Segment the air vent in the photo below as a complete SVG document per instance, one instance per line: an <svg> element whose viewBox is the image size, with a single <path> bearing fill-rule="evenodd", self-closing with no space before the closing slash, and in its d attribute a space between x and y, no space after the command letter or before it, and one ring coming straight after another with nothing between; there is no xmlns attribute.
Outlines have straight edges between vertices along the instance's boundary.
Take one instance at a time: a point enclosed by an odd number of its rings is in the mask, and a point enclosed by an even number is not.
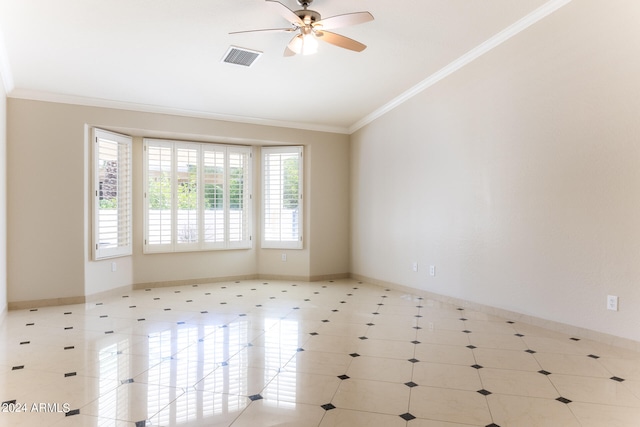
<svg viewBox="0 0 640 427"><path fill-rule="evenodd" d="M231 46L226 53L222 61L227 63L239 65L249 67L262 55L262 52L248 49Z"/></svg>

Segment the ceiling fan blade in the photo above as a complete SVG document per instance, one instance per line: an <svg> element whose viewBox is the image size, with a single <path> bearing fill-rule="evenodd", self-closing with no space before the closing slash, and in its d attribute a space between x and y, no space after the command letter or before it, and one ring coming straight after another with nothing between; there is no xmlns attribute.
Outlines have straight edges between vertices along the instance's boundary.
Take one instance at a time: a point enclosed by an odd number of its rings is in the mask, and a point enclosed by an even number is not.
<svg viewBox="0 0 640 427"><path fill-rule="evenodd" d="M350 38L334 33L326 31L316 33L316 36L320 39L336 46L354 51L359 52L363 51L367 46Z"/></svg>
<svg viewBox="0 0 640 427"><path fill-rule="evenodd" d="M297 26L302 27L304 26L304 23L293 11L283 4L275 0L266 0L267 3L283 17L288 21Z"/></svg>
<svg viewBox="0 0 640 427"><path fill-rule="evenodd" d="M314 27L318 26L322 26L322 29L332 29L364 23L374 20L374 18L372 14L368 12L356 12L346 14L338 15L326 18L317 22L313 24Z"/></svg>
<svg viewBox="0 0 640 427"><path fill-rule="evenodd" d="M228 34L254 33L252 32L292 32L296 30L293 28L276 28L274 29L261 29L251 30L239 31L231 32Z"/></svg>

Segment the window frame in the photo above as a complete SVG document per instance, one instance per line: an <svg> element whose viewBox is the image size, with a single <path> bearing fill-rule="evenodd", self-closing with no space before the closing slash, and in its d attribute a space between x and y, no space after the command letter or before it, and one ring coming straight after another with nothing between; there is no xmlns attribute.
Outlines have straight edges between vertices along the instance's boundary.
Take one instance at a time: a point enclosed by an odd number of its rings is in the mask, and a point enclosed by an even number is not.
<svg viewBox="0 0 640 427"><path fill-rule="evenodd" d="M262 189L261 196L261 248L268 249L292 249L297 250L304 249L304 150L304 146L279 146L277 147L262 147L261 152L262 164L261 173L261 183ZM267 206L269 202L267 173L268 173L267 157L271 155L279 155L282 154L298 155L298 165L297 198L298 202L297 207L297 240L276 240L268 238L267 227L268 218L267 217L270 211ZM280 217L279 224L280 236L284 222ZM282 203L284 203L284 188L279 195ZM284 185L284 176L282 179L282 185ZM280 166L281 170L285 167Z"/></svg>
<svg viewBox="0 0 640 427"><path fill-rule="evenodd" d="M128 256L132 255L132 224L133 220L132 213L132 137L97 128L92 128L92 163L93 167L92 174L92 195L93 199L92 226L92 252L93 260L98 260ZM101 176L101 160L103 159L99 145L102 141L117 144L117 154L118 160L116 173L117 189L117 220L116 237L117 243L115 247L106 247L101 244L101 201L102 197Z"/></svg>
<svg viewBox="0 0 640 427"><path fill-rule="evenodd" d="M151 138L143 138L143 209L144 213L143 254L246 249L252 249L253 200L252 191L252 164L253 150L252 146L170 140ZM170 222L171 232L169 243L161 244L150 243L149 167L149 159L150 147L163 147L171 150L170 161L170 183L171 187L170 210ZM178 176L178 150L196 150L197 155L196 178L197 205L196 209L197 233L197 242L180 243L178 236L179 209L178 194L178 188L180 184ZM207 242L205 237L206 205L205 199L206 181L205 153L213 152L223 153L224 162L223 171L224 176L223 181L222 201L223 219L223 237L221 241L213 242ZM231 233L231 214L232 210L230 192L232 168L230 158L239 153L243 160L242 207L240 226L241 239L233 239Z"/></svg>

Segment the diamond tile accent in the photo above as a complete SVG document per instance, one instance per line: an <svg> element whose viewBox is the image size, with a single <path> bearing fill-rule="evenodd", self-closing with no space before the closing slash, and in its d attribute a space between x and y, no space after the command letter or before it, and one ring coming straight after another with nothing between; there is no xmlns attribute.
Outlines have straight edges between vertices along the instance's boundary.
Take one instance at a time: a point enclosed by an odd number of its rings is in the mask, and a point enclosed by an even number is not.
<svg viewBox="0 0 640 427"><path fill-rule="evenodd" d="M249 398L251 401L255 401L263 399L263 397L259 394L254 394L256 395L249 396Z"/></svg>
<svg viewBox="0 0 640 427"><path fill-rule="evenodd" d="M422 343L419 341L415 340L410 342L413 344L417 344L415 345Z"/></svg>
<svg viewBox="0 0 640 427"><path fill-rule="evenodd" d="M328 411L336 408L333 404L329 403L320 406L326 411Z"/></svg>
<svg viewBox="0 0 640 427"><path fill-rule="evenodd" d="M357 357L358 357L361 355L357 353L351 353L350 356L354 358Z"/></svg>
<svg viewBox="0 0 640 427"><path fill-rule="evenodd" d="M418 384L417 384L412 381L406 383L403 383L407 386L411 388L418 386Z"/></svg>
<svg viewBox="0 0 640 427"><path fill-rule="evenodd" d="M528 349L526 350L524 351L531 354L535 354L537 352L535 351L530 349Z"/></svg>
<svg viewBox="0 0 640 427"><path fill-rule="evenodd" d="M626 380L625 379L615 376L611 377L610 379L618 382L622 382Z"/></svg>
<svg viewBox="0 0 640 427"><path fill-rule="evenodd" d="M477 392L483 395L487 396L493 393L491 393L491 392L485 389L480 389L482 390L478 390Z"/></svg>
<svg viewBox="0 0 640 427"><path fill-rule="evenodd" d="M476 349L477 347L473 345L469 345L465 347L468 347L466 348L472 349Z"/></svg>
<svg viewBox="0 0 640 427"><path fill-rule="evenodd" d="M513 335L516 335L514 336L520 337L524 337L524 335L519 333Z"/></svg>
<svg viewBox="0 0 640 427"><path fill-rule="evenodd" d="M65 414L66 417L70 416L79 415L80 413L80 409L73 409L75 410L71 410Z"/></svg>
<svg viewBox="0 0 640 427"><path fill-rule="evenodd" d="M588 357L595 359L599 359L600 357L596 355L592 354L589 354Z"/></svg>
<svg viewBox="0 0 640 427"><path fill-rule="evenodd" d="M416 417L409 413L403 413L405 414L401 414L400 417L407 421L410 421L416 418Z"/></svg>
<svg viewBox="0 0 640 427"><path fill-rule="evenodd" d="M345 374L342 375L338 376L339 379L344 380L351 378Z"/></svg>
<svg viewBox="0 0 640 427"><path fill-rule="evenodd" d="M549 372L545 370L541 370L537 372L544 375L551 375L551 372Z"/></svg>
<svg viewBox="0 0 640 427"><path fill-rule="evenodd" d="M407 360L412 363L416 363L420 361L419 360L414 358L410 359Z"/></svg>
<svg viewBox="0 0 640 427"><path fill-rule="evenodd" d="M366 340L369 338L365 336L362 336L358 338L361 340Z"/></svg>
<svg viewBox="0 0 640 427"><path fill-rule="evenodd" d="M473 368L477 369L481 369L484 367L481 365L475 364L470 366Z"/></svg>

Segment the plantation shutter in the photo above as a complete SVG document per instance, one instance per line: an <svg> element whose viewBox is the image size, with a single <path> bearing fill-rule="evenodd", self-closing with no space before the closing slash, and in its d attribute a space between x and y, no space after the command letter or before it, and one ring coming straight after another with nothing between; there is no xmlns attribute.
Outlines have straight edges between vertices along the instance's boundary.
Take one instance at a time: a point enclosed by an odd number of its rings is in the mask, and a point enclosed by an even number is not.
<svg viewBox="0 0 640 427"><path fill-rule="evenodd" d="M145 250L151 252L172 250L173 236L173 178L173 149L170 144L158 141L148 145L145 140L145 167L146 174L145 211L146 229Z"/></svg>
<svg viewBox="0 0 640 427"><path fill-rule="evenodd" d="M299 249L303 248L302 235L302 211L303 147L297 146L295 147L266 147L262 148L263 174L262 222L263 226L262 235L262 248L282 248Z"/></svg>
<svg viewBox="0 0 640 427"><path fill-rule="evenodd" d="M92 136L93 144L93 190L94 194L93 223L93 256L95 260L106 258L132 255L132 233L131 229L132 219L131 170L131 137L94 128Z"/></svg>

